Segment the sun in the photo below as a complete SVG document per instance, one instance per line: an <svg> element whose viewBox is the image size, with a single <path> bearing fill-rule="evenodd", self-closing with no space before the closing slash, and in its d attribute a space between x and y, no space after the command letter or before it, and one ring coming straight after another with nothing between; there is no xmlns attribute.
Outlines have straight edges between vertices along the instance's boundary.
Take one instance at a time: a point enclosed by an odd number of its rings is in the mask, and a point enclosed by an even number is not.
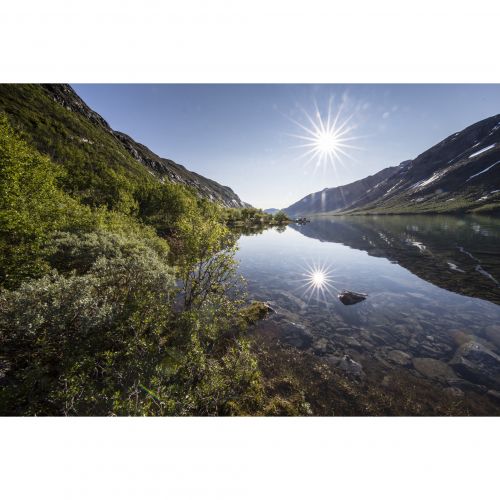
<svg viewBox="0 0 500 500"><path fill-rule="evenodd" d="M355 160L348 152L348 150L361 149L352 143L359 138L351 135L355 127L352 123L353 115L351 115L346 118L342 118L343 108L340 104L335 114L333 110L333 98L330 98L326 112L322 114L315 102L315 112L313 116L309 115L304 109L305 124L292 119L290 120L303 130L306 134L289 134L296 138L301 139L301 144L292 147L302 148L306 150L300 157L306 159L306 164L314 163L316 168L320 166L335 168L340 163L342 165L345 159Z"/></svg>
<svg viewBox="0 0 500 500"><path fill-rule="evenodd" d="M337 138L336 132L330 132L326 131L319 134L315 141L315 146L321 153L325 153L336 152L339 147L341 146L341 142Z"/></svg>
<svg viewBox="0 0 500 500"><path fill-rule="evenodd" d="M302 278L298 280L300 283L297 290L305 297L307 301L314 297L318 300L327 301L328 296L333 297L333 291L338 290L334 283L331 266L316 264L314 265L307 265L302 274Z"/></svg>
<svg viewBox="0 0 500 500"><path fill-rule="evenodd" d="M325 282L327 278L326 277L325 273L322 271L314 271L310 277L310 281L313 285L317 287L321 287Z"/></svg>

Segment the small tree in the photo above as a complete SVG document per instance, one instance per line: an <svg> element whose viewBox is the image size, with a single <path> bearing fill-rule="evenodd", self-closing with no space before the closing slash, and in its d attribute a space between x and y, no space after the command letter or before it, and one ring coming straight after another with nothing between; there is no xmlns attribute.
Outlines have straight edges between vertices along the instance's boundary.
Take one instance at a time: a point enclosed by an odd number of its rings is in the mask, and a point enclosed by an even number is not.
<svg viewBox="0 0 500 500"><path fill-rule="evenodd" d="M280 210L274 215L274 219L277 223L282 224L288 221L289 219L287 215L284 211Z"/></svg>

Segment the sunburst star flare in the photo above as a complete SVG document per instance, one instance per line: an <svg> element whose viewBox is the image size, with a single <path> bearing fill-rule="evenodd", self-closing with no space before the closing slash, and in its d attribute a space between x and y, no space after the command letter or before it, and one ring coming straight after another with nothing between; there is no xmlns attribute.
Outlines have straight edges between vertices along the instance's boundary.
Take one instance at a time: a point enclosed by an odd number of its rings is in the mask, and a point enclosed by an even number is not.
<svg viewBox="0 0 500 500"><path fill-rule="evenodd" d="M315 168L321 167L326 168L330 167L334 169L346 159L355 160L346 150L359 150L360 148L351 143L360 137L351 136L352 132L356 127L352 124L353 114L344 119L342 118L343 108L341 104L335 114L333 111L333 98L330 97L326 117L322 115L316 103L313 117L301 108L306 120L305 125L294 119L290 120L303 130L306 134L289 134L293 137L300 139L302 143L292 147L305 149L305 152L299 157L306 160L306 164L313 163Z"/></svg>

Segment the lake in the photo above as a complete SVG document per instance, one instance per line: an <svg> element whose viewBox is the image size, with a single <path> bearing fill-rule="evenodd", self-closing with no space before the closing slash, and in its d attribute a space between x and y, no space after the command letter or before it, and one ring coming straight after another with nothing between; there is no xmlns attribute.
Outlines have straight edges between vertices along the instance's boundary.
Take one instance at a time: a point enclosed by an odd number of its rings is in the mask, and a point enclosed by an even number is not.
<svg viewBox="0 0 500 500"><path fill-rule="evenodd" d="M414 377L425 379L456 397L472 392L485 395L496 404L500 399L500 220L494 217L478 216L393 216L319 217L304 225L292 224L285 228L269 229L259 234L241 236L237 256L251 299L267 301L276 312L263 322L277 326L283 342L322 358L347 371L351 377L382 377L395 369L405 370ZM344 305L337 296L343 290L366 294L366 299L353 305Z"/></svg>

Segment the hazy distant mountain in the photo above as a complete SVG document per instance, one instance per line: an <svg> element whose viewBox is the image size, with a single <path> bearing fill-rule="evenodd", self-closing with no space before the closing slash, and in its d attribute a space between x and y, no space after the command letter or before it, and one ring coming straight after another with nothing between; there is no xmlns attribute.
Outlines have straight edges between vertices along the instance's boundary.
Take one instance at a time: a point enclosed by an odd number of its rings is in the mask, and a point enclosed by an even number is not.
<svg viewBox="0 0 500 500"><path fill-rule="evenodd" d="M263 210L265 213L273 215L280 211L280 209L274 208L268 208Z"/></svg>
<svg viewBox="0 0 500 500"><path fill-rule="evenodd" d="M414 213L480 211L491 211L500 209L500 114L476 123L448 137L414 159L402 162L398 167L387 168L374 175L347 185L328 189L309 195L284 210L291 216L325 213L358 213L362 212L379 213Z"/></svg>

